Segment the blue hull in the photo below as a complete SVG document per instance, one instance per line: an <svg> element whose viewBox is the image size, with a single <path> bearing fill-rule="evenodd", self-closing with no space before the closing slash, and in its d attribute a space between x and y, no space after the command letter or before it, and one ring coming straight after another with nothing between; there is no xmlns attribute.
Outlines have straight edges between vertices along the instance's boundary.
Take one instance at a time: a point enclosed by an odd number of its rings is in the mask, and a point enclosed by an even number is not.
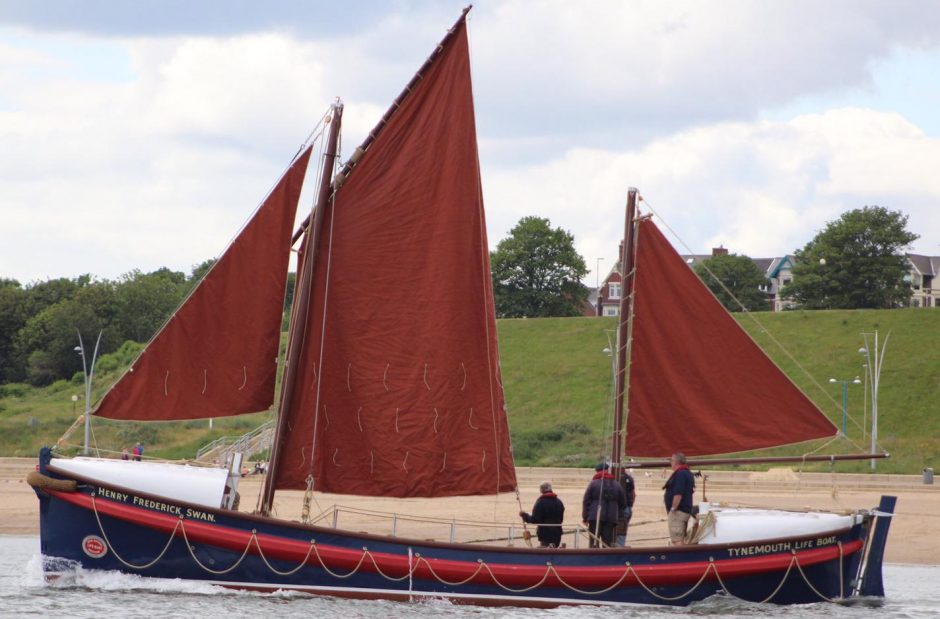
<svg viewBox="0 0 940 619"><path fill-rule="evenodd" d="M633 604L686 605L721 592L749 601L785 604L843 600L857 596L882 596L881 563L894 497L885 497L879 510L857 526L822 537L791 538L747 544L600 550L544 550L438 543L353 533L259 517L228 510L212 510L81 480L75 492L39 489L42 552L49 573L72 561L87 569L111 570L159 578L177 578L253 590L293 590L338 596L405 600L436 596L478 604L537 606L572 604Z"/></svg>

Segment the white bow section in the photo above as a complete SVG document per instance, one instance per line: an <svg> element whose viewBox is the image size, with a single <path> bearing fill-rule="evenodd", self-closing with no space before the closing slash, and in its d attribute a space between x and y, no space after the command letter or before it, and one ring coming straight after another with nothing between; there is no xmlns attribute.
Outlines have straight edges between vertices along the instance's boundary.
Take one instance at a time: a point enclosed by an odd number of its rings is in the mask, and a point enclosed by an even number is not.
<svg viewBox="0 0 940 619"><path fill-rule="evenodd" d="M122 489L164 497L173 502L181 501L212 508L220 508L225 493L228 470L224 469L165 463L77 457L73 458L54 458L50 465L52 471L76 475L98 481L109 486L118 486Z"/></svg>

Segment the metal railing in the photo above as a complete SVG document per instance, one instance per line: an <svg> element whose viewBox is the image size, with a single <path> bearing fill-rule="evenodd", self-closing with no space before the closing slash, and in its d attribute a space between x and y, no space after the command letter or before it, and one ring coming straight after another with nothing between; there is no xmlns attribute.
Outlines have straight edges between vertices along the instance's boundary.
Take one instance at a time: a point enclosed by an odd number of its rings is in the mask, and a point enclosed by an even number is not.
<svg viewBox="0 0 940 619"><path fill-rule="evenodd" d="M206 459L211 456L221 462L225 462L229 454L237 451L243 453L247 456L262 451L270 446L273 435L274 422L271 420L245 434L238 436L223 436L209 443L198 450L196 456L197 461Z"/></svg>
<svg viewBox="0 0 940 619"><path fill-rule="evenodd" d="M310 520L309 524L318 524L336 529L340 528L340 515L346 513L354 522L346 530L369 528L368 533L454 543L461 543L515 546L520 540L523 544L538 545L534 532L537 525L524 526L521 522L507 523L483 523L476 521L413 516L396 513L333 505ZM592 536L589 530L579 525L571 526L545 524L537 526L562 526L563 547L579 548L588 546Z"/></svg>

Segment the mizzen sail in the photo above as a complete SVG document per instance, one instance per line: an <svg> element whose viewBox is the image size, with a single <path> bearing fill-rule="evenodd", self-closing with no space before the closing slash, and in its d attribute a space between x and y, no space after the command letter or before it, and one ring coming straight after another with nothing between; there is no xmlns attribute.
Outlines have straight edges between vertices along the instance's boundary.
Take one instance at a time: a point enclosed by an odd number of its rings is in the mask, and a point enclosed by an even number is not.
<svg viewBox="0 0 940 619"><path fill-rule="evenodd" d="M393 111L376 128L361 159L327 205L318 242L304 348L299 361L300 386L284 414L287 430L281 435L272 467L276 489L313 488L320 491L377 496L437 496L491 494L516 488L500 375L472 96L466 24L462 17Z"/></svg>
<svg viewBox="0 0 940 619"><path fill-rule="evenodd" d="M633 292L633 317L627 425L626 456L666 457L678 450L690 455L714 455L752 450L835 436L837 429L820 410L789 380L741 328L681 258L649 218L637 221Z"/></svg>
<svg viewBox="0 0 940 619"><path fill-rule="evenodd" d="M309 146L296 159L254 215L192 293L147 346L131 367L105 395L94 412L99 417L129 420L177 420L228 416L267 410L273 402L279 341L292 234L296 210L310 154Z"/></svg>

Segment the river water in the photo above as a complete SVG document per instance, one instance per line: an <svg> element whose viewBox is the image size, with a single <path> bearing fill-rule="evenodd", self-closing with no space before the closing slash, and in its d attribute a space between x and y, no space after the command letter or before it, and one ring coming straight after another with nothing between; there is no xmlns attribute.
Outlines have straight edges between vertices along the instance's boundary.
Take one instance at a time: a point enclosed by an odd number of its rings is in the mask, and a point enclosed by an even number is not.
<svg viewBox="0 0 940 619"><path fill-rule="evenodd" d="M350 600L294 594L262 594L238 592L212 586L160 579L147 579L110 572L80 571L53 584L46 583L42 576L37 536L0 536L0 617L47 616L98 619L112 617L194 618L218 616L338 619L389 617L468 619L506 618L511 619L538 619L627 618L658 619L693 616L705 619L727 617L869 619L890 619L940 617L940 566L887 565L885 569L887 597L882 607L849 607L825 603L802 606L779 607L744 603L716 597L685 608L635 607L569 607L550 610L487 608L454 605L445 601L410 603Z"/></svg>

